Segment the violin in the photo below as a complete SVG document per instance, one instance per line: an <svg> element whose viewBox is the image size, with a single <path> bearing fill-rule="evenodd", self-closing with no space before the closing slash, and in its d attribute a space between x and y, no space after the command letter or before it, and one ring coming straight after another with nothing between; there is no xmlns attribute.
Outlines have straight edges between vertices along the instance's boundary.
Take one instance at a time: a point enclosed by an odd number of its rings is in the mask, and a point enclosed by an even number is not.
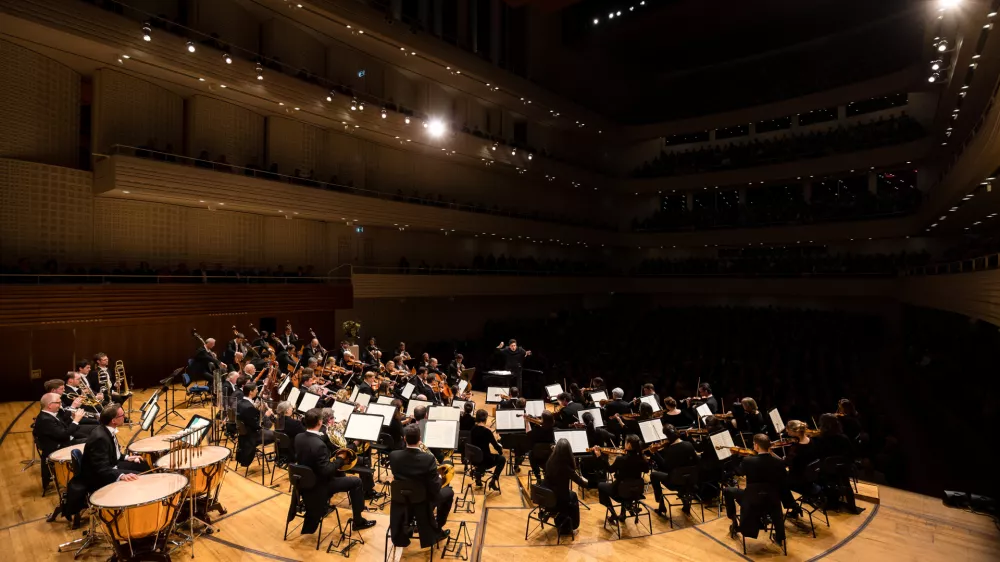
<svg viewBox="0 0 1000 562"><path fill-rule="evenodd" d="M623 455L627 453L626 449L621 448L617 448L601 447L596 446L590 449L594 452L599 452L603 454L610 455Z"/></svg>
<svg viewBox="0 0 1000 562"><path fill-rule="evenodd" d="M783 439L777 440L771 443L771 449L778 448L782 448L790 446L798 443L798 440L795 438L787 438Z"/></svg>
<svg viewBox="0 0 1000 562"><path fill-rule="evenodd" d="M523 416L525 420L531 423L531 424L540 426L542 423L542 418L525 414L524 416Z"/></svg>
<svg viewBox="0 0 1000 562"><path fill-rule="evenodd" d="M708 435L709 431L708 429L703 427L704 428L696 428L684 429L678 430L678 433L683 436L703 436Z"/></svg>
<svg viewBox="0 0 1000 562"><path fill-rule="evenodd" d="M664 440L663 441L657 442L650 445L650 446L643 450L644 453L656 453L669 445L669 441Z"/></svg>
<svg viewBox="0 0 1000 562"><path fill-rule="evenodd" d="M804 433L808 437L812 438L820 435L820 430L818 429L806 429Z"/></svg>
<svg viewBox="0 0 1000 562"><path fill-rule="evenodd" d="M757 454L755 450L746 448L738 447L729 447L731 454L738 456L753 456Z"/></svg>

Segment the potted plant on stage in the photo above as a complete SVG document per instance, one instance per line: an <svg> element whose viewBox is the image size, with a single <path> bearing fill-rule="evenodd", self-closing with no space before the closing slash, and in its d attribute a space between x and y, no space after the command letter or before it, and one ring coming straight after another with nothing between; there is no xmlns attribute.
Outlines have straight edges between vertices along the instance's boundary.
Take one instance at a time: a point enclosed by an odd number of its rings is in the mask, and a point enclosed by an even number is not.
<svg viewBox="0 0 1000 562"><path fill-rule="evenodd" d="M352 320L346 320L342 325L345 339L349 342L350 345L355 345L361 328L361 324Z"/></svg>

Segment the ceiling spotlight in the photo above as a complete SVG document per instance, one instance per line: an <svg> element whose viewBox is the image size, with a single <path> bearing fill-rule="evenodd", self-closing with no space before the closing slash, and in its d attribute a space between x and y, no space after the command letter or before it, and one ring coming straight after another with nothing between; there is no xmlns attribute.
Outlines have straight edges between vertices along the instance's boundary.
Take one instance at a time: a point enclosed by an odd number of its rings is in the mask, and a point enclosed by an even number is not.
<svg viewBox="0 0 1000 562"><path fill-rule="evenodd" d="M223 53L223 59L226 64L232 64L232 60L231 56L227 53Z"/></svg>
<svg viewBox="0 0 1000 562"><path fill-rule="evenodd" d="M387 117L387 113L386 109L383 108L380 113L382 119L386 119Z"/></svg>
<svg viewBox="0 0 1000 562"><path fill-rule="evenodd" d="M943 61L939 59L938 60L932 61L931 68L935 71L940 70L941 66L943 63Z"/></svg>
<svg viewBox="0 0 1000 562"><path fill-rule="evenodd" d="M187 43L187 50L189 53L193 53L196 51L196 47L194 43L195 42L189 41Z"/></svg>
<svg viewBox="0 0 1000 562"><path fill-rule="evenodd" d="M938 52L942 52L946 51L948 47L948 43L946 39L941 39L937 44L937 50Z"/></svg>
<svg viewBox="0 0 1000 562"><path fill-rule="evenodd" d="M332 102L335 96L335 92L334 90L330 90L326 98L326 99L328 102Z"/></svg>
<svg viewBox="0 0 1000 562"><path fill-rule="evenodd" d="M404 123L408 125L411 122L411 118L408 116L407 115L404 119Z"/></svg>
<svg viewBox="0 0 1000 562"><path fill-rule="evenodd" d="M529 161L533 159L533 155L529 153L527 157Z"/></svg>
<svg viewBox="0 0 1000 562"><path fill-rule="evenodd" d="M444 122L439 119L434 118L430 120L428 128L428 133L433 137L438 138L444 135L446 128Z"/></svg>
<svg viewBox="0 0 1000 562"><path fill-rule="evenodd" d="M608 17L610 18L608 19L613 19L615 16L614 12L610 12Z"/></svg>
<svg viewBox="0 0 1000 562"><path fill-rule="evenodd" d="M263 70L262 66L259 61L258 63L257 61L255 68L256 73L257 77L257 80L261 81L264 79L263 76Z"/></svg>
<svg viewBox="0 0 1000 562"><path fill-rule="evenodd" d="M144 22L142 29L142 34L143 40L148 42L151 41L151 27L149 22Z"/></svg>
<svg viewBox="0 0 1000 562"><path fill-rule="evenodd" d="M935 83L939 81L940 81L941 77L939 73L935 72L928 78L928 82L931 83Z"/></svg>
<svg viewBox="0 0 1000 562"><path fill-rule="evenodd" d="M357 110L358 105L357 102L356 97L354 100L353 98L350 106L350 110L353 111Z"/></svg>
<svg viewBox="0 0 1000 562"><path fill-rule="evenodd" d="M363 102L359 102L358 105L358 109L359 111L363 111L364 109L364 104Z"/></svg>
<svg viewBox="0 0 1000 562"><path fill-rule="evenodd" d="M598 18L594 18L593 23L594 25L598 25L599 24L599 20Z"/></svg>

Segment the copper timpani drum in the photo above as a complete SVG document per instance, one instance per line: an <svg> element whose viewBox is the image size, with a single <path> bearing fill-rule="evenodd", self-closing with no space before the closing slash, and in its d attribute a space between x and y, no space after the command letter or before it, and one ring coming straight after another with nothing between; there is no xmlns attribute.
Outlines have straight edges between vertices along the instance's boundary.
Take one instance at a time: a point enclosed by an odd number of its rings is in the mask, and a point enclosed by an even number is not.
<svg viewBox="0 0 1000 562"><path fill-rule="evenodd" d="M165 440L173 435L164 434L138 440L131 444L128 449L131 453L141 457L151 467L156 467L156 461L169 451L171 445Z"/></svg>
<svg viewBox="0 0 1000 562"><path fill-rule="evenodd" d="M144 474L134 481L118 481L100 488L90 496L89 502L95 509L95 514L115 550L119 560L132 559L140 554L155 554L161 558L165 557L166 540L176 519L188 485L188 480L184 475L167 473L163 474Z"/></svg>
<svg viewBox="0 0 1000 562"><path fill-rule="evenodd" d="M63 448L55 451L49 455L48 460L58 493L61 495L66 488L67 484L74 474L71 452L75 450L83 451L85 444L79 444Z"/></svg>
<svg viewBox="0 0 1000 562"><path fill-rule="evenodd" d="M168 454L156 461L156 468L166 471L185 475L191 481L190 494L199 500L198 511L203 514L206 510L217 509L223 513L225 512L217 502L219 493L226 471L226 463L232 452L227 447L217 446L206 446L182 450L181 454L174 456Z"/></svg>

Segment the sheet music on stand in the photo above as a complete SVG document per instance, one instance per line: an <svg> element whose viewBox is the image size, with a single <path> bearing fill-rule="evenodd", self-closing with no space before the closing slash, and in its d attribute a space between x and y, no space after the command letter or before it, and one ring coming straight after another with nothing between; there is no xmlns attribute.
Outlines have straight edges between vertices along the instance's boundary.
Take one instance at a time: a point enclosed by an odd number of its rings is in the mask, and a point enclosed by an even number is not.
<svg viewBox="0 0 1000 562"><path fill-rule="evenodd" d="M545 409L545 404L544 400L528 400L526 402L525 413L533 417L540 417Z"/></svg>
<svg viewBox="0 0 1000 562"><path fill-rule="evenodd" d="M409 400L415 388L414 384L407 382L399 394L405 399Z"/></svg>
<svg viewBox="0 0 1000 562"><path fill-rule="evenodd" d="M496 430L499 432L503 431L512 432L526 432L525 425L524 410L516 409L511 409L507 410L497 410L495 414L496 424Z"/></svg>
<svg viewBox="0 0 1000 562"><path fill-rule="evenodd" d="M405 415L412 418L414 409L419 406L431 407L432 403L433 402L416 399L413 399L408 402L406 411Z"/></svg>
<svg viewBox="0 0 1000 562"><path fill-rule="evenodd" d="M665 440L666 437L662 430L662 425L661 421L657 419L649 420L640 421L638 425L640 430L642 440L646 445Z"/></svg>
<svg viewBox="0 0 1000 562"><path fill-rule="evenodd" d="M583 423L583 413L589 412L593 415L594 419L594 424L595 428L604 427L604 422L602 417L601 408L593 408L591 409L586 409L578 411L578 418L581 423Z"/></svg>
<svg viewBox="0 0 1000 562"><path fill-rule="evenodd" d="M428 420L424 428L424 434L421 439L425 446L430 449L455 449L457 446L459 427L459 422L456 420L440 420Z"/></svg>
<svg viewBox="0 0 1000 562"><path fill-rule="evenodd" d="M319 395L310 392L306 392L302 394L301 400L297 408L298 411L304 413L313 408L315 408L319 400Z"/></svg>
<svg viewBox="0 0 1000 562"><path fill-rule="evenodd" d="M391 405L394 399L394 397L390 396L379 396L376 401L377 404L384 405Z"/></svg>
<svg viewBox="0 0 1000 562"><path fill-rule="evenodd" d="M607 393L603 390L599 391L589 392L591 400L596 404L600 404L601 400L608 400Z"/></svg>
<svg viewBox="0 0 1000 562"><path fill-rule="evenodd" d="M697 406L695 410L699 418L704 418L713 415L710 409L707 405L703 403Z"/></svg>
<svg viewBox="0 0 1000 562"><path fill-rule="evenodd" d="M353 405L345 402L335 401L332 406L335 422L340 422L349 421L353 414L355 409Z"/></svg>
<svg viewBox="0 0 1000 562"><path fill-rule="evenodd" d="M777 435L780 435L784 431L785 427L779 412L777 408L772 408L768 413L769 417Z"/></svg>
<svg viewBox="0 0 1000 562"><path fill-rule="evenodd" d="M728 430L724 430L711 435L710 438L715 450L718 460L724 460L732 456L732 453L729 447L735 447L732 436Z"/></svg>
<svg viewBox="0 0 1000 562"><path fill-rule="evenodd" d="M141 423L141 430L146 431L150 429L153 423L160 412L160 405L156 402L152 402L143 412Z"/></svg>
<svg viewBox="0 0 1000 562"><path fill-rule="evenodd" d="M557 444L560 439L566 439L570 443L573 454L584 454L588 453L589 443L585 429L573 429L571 430L554 430L554 439Z"/></svg>
<svg viewBox="0 0 1000 562"><path fill-rule="evenodd" d="M367 409L366 413L380 415L384 417L383 425L386 426L390 425L392 419L396 412L396 408L392 405L376 404L370 404Z"/></svg>
<svg viewBox="0 0 1000 562"><path fill-rule="evenodd" d="M455 408L447 406L431 406L428 410L428 415L427 419L433 421L440 420L459 421L462 412Z"/></svg>
<svg viewBox="0 0 1000 562"><path fill-rule="evenodd" d="M487 396L486 403L500 403L502 400L501 395L509 395L510 387L487 387Z"/></svg>
<svg viewBox="0 0 1000 562"><path fill-rule="evenodd" d="M559 394L563 393L563 389L560 384L556 383L557 384L546 385L545 388L547 398L551 399L555 399Z"/></svg>
<svg viewBox="0 0 1000 562"><path fill-rule="evenodd" d="M473 412L475 412L476 406L475 401L453 400L452 407L457 409L461 412L464 411L464 407L467 402L471 402L473 406Z"/></svg>
<svg viewBox="0 0 1000 562"><path fill-rule="evenodd" d="M655 395L644 396L640 397L640 402L647 403L652 407L654 412L661 410L661 406L657 402Z"/></svg>
<svg viewBox="0 0 1000 562"><path fill-rule="evenodd" d="M369 406L372 396L366 393L362 393L357 395L355 402L359 405L363 406L366 408Z"/></svg>
<svg viewBox="0 0 1000 562"><path fill-rule="evenodd" d="M348 421L344 434L344 438L363 441L377 442L379 434L383 425L384 418L380 415L363 413L353 413Z"/></svg>
<svg viewBox="0 0 1000 562"><path fill-rule="evenodd" d="M359 387L355 384L351 393L350 397L350 401L352 402L356 402L359 395Z"/></svg>
<svg viewBox="0 0 1000 562"><path fill-rule="evenodd" d="M279 385L278 394L282 396L289 386L291 382L292 377L290 375L285 377L285 380Z"/></svg>
<svg viewBox="0 0 1000 562"><path fill-rule="evenodd" d="M288 400L292 405L297 407L299 401L301 397L301 392L298 387L293 387L290 391L288 396Z"/></svg>
<svg viewBox="0 0 1000 562"><path fill-rule="evenodd" d="M460 395L464 394L470 383L466 380L460 380L458 384L458 395Z"/></svg>
<svg viewBox="0 0 1000 562"><path fill-rule="evenodd" d="M187 430L194 430L193 433L182 438L185 443L189 446L194 447L198 446L205 436L206 436L211 424L211 420L199 415L194 415L185 428Z"/></svg>

